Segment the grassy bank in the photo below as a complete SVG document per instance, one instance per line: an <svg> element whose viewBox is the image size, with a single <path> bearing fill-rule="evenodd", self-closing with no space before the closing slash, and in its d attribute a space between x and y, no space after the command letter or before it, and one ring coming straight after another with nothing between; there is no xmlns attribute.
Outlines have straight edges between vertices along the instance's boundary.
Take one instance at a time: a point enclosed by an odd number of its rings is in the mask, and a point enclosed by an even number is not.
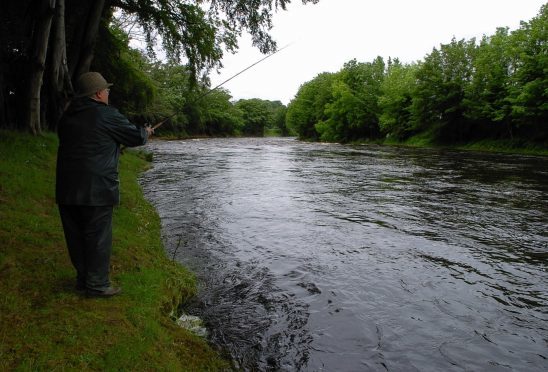
<svg viewBox="0 0 548 372"><path fill-rule="evenodd" d="M69 260L54 198L56 136L51 133L38 137L0 130L0 330L0 370L139 370L208 371L225 369L229 365L200 338L177 326L170 315L177 305L194 294L195 284L192 274L166 258L160 238L160 222L155 210L144 200L136 178L147 164L137 153L128 151L121 159L121 205L114 210L114 242L111 277L114 283L122 286L124 294L110 299L88 299L74 292L75 274Z"/></svg>
<svg viewBox="0 0 548 372"><path fill-rule="evenodd" d="M527 155L548 156L548 146L543 146L539 144L525 143L518 140L514 141L510 140L499 141L491 140L484 140L463 145L457 146L458 149L475 151L494 152L518 154Z"/></svg>
<svg viewBox="0 0 548 372"><path fill-rule="evenodd" d="M426 132L412 137L404 141L398 141L394 139L387 139L379 143L387 145L417 147L434 148L442 147L468 151L487 152L543 156L548 156L548 145L543 145L536 143L528 143L521 140L482 140L463 144L441 145L432 140L432 136Z"/></svg>

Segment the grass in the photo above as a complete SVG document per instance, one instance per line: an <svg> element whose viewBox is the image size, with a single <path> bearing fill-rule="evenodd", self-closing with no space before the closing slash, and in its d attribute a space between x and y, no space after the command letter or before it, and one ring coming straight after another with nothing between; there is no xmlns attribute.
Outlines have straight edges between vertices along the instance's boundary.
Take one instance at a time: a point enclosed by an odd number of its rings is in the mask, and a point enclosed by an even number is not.
<svg viewBox="0 0 548 372"><path fill-rule="evenodd" d="M525 155L529 155L548 156L548 145L543 146L539 144L525 143L523 141L515 140L514 141L510 140L482 140L456 147L463 150L482 151L490 152L513 153L517 153Z"/></svg>
<svg viewBox="0 0 548 372"><path fill-rule="evenodd" d="M406 146L419 147L432 147L435 145L432 139L432 137L430 133L426 132L425 133L421 133L416 135L409 138L405 141L402 143L406 145Z"/></svg>
<svg viewBox="0 0 548 372"><path fill-rule="evenodd" d="M379 144L398 146L416 147L425 148L451 148L468 151L503 153L542 156L548 156L548 144L544 144L526 142L518 139L514 140L480 140L463 144L450 144L442 145L435 142L431 133L420 133L403 141L399 141L393 138L388 138L379 142Z"/></svg>
<svg viewBox="0 0 548 372"><path fill-rule="evenodd" d="M166 257L160 237L160 220L154 209L144 198L137 182L138 175L148 164L138 152L128 151L122 157L120 167L121 189L121 205L114 210L114 237L111 279L125 290L122 295L108 299L88 299L74 292L75 274L69 260L54 198L55 166L57 140L54 134L35 136L7 131L0 131L0 301L0 370L44 371L69 370L127 370L212 371L229 369L229 363L224 360L202 339L177 326L172 317L181 302L195 295L195 281L192 274Z"/></svg>
<svg viewBox="0 0 548 372"><path fill-rule="evenodd" d="M282 137L281 130L278 128L266 128L265 126L263 136L266 137Z"/></svg>

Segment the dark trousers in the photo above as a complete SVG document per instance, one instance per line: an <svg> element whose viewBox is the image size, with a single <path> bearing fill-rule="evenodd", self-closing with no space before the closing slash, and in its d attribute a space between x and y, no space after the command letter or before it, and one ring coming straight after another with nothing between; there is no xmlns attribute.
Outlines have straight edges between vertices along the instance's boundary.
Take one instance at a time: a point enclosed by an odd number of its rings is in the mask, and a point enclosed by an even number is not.
<svg viewBox="0 0 548 372"><path fill-rule="evenodd" d="M96 290L102 290L110 286L109 274L112 245L112 222L113 206L85 206L59 205L59 209L65 237L71 261L76 270L78 286Z"/></svg>

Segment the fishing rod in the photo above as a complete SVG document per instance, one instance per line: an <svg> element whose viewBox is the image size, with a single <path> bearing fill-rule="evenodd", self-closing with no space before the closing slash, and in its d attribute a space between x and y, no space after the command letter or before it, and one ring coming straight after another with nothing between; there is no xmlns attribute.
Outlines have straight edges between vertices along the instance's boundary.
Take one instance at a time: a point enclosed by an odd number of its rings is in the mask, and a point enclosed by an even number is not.
<svg viewBox="0 0 548 372"><path fill-rule="evenodd" d="M248 66L244 69L233 75L216 86L214 88L210 89L201 95L196 98L192 103L195 103L202 99L208 95L212 92L225 84L251 68L276 54L281 51L289 47L293 43L290 43L270 54L260 59L252 64ZM175 113L167 117L163 120L155 124L152 128L154 130L156 129L172 118L178 114L176 111Z"/></svg>

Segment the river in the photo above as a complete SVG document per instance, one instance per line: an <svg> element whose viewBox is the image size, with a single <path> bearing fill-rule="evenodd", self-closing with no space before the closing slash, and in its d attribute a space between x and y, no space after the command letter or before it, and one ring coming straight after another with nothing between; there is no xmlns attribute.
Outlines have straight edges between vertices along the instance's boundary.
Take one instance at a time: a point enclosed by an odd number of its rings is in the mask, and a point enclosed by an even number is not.
<svg viewBox="0 0 548 372"><path fill-rule="evenodd" d="M153 168L140 179L146 195L160 213L167 255L194 270L199 282L199 297L184 310L205 320L211 342L229 353L238 369L255 371L548 371L548 158L540 157L365 145L348 146L335 144L303 143L293 139L266 138L153 141L146 148L154 154Z"/></svg>

